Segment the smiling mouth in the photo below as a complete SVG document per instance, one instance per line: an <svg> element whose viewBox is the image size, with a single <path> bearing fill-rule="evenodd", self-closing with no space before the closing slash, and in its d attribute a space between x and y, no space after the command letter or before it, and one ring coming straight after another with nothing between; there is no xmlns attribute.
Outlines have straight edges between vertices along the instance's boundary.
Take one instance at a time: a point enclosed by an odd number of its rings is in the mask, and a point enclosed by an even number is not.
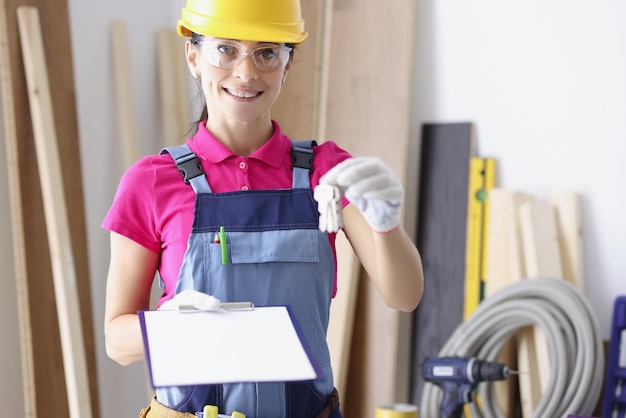
<svg viewBox="0 0 626 418"><path fill-rule="evenodd" d="M238 98L246 99L250 99L258 96L262 94L262 92L246 92L234 90L226 88L224 89L231 95Z"/></svg>

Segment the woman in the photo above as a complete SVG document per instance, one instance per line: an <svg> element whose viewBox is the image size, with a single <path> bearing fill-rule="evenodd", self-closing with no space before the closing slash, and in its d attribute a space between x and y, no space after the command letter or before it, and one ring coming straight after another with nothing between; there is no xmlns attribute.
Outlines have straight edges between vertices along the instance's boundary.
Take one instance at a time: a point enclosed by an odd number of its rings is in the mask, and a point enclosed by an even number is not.
<svg viewBox="0 0 626 418"><path fill-rule="evenodd" d="M250 418L305 417L341 417L325 338L331 299L336 291L335 232L322 232L312 190L320 184L332 185L346 194L342 201L343 229L355 252L388 306L408 312L415 309L423 293L423 275L419 254L398 221L404 191L389 168L376 158L353 158L334 143L293 143L270 117L270 109L278 97L292 63L294 47L306 38L298 0L188 0L178 24L178 34L189 39L184 46L188 68L201 86L206 105L194 136L188 140L186 146L168 149L160 155L142 158L125 173L102 227L111 231L111 257L107 285L105 325L107 355L124 366L145 357L137 311L148 309L151 284L157 271L165 285L159 309L171 309L184 304L200 304L211 295L222 301L252 301L256 305L290 305L324 374L314 382L282 383L256 383L157 388L156 397L141 417L192 417L206 405L216 405L223 415L238 411ZM223 261L219 245L211 245L220 227L225 227L228 255Z"/></svg>

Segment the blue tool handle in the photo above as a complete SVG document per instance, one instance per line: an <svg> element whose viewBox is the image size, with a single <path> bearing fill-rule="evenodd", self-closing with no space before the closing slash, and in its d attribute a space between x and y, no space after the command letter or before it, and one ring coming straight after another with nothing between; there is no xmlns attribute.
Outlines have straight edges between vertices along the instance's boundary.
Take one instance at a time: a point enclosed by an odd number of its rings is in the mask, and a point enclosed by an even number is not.
<svg viewBox="0 0 626 418"><path fill-rule="evenodd" d="M463 408L465 404L472 401L471 393L472 395L473 385L461 385L453 383L444 383L439 386L443 389L444 396L440 406L440 418L461 418L463 415Z"/></svg>
<svg viewBox="0 0 626 418"><path fill-rule="evenodd" d="M612 327L607 360L604 394L604 398L602 408L602 417L614 417L616 412L619 418L625 416L626 402L626 387L623 386L626 381L626 346L626 295L617 298L614 305Z"/></svg>

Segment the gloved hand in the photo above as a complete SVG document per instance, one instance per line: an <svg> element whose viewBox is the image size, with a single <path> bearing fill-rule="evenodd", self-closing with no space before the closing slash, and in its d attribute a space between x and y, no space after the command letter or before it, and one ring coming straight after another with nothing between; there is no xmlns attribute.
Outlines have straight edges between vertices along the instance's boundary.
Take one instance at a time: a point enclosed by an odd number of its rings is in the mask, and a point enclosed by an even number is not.
<svg viewBox="0 0 626 418"><path fill-rule="evenodd" d="M159 310L178 310L182 307L189 307L201 310L219 310L221 304L220 300L213 296L194 290L191 289L180 292L171 299L163 303L159 308Z"/></svg>
<svg viewBox="0 0 626 418"><path fill-rule="evenodd" d="M354 157L346 160L336 165L320 178L320 184L329 184L338 186L343 190L347 199L359 209L372 229L380 233L386 233L396 228L400 222L400 209L404 193L403 188L390 168L377 157Z"/></svg>

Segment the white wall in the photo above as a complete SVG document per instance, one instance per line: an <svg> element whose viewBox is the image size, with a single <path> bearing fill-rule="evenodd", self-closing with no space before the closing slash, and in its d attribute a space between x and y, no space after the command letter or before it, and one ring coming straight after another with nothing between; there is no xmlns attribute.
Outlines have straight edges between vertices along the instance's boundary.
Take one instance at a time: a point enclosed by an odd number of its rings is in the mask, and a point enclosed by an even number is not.
<svg viewBox="0 0 626 418"><path fill-rule="evenodd" d="M626 199L625 195L626 163L626 28L623 24L626 2L608 0L590 1L553 0L512 1L492 0L434 0L418 2L416 77L413 131L423 122L472 121L477 125L478 154L497 159L497 186L520 190L544 198L552 192L574 191L582 194L586 292L597 312L604 338L609 339L614 298L626 294Z"/></svg>
<svg viewBox="0 0 626 418"><path fill-rule="evenodd" d="M624 184L626 169L620 162L626 152L626 26L617 23L626 15L626 3L617 1L528 0L524 1L480 0L435 0L418 2L415 114L412 130L417 133L422 122L474 121L478 128L479 154L498 159L498 184L542 196L555 191L578 191L583 197L587 292L601 320L604 337L608 338L612 305L615 297L626 293L626 233ZM164 140L160 137L155 45L156 29L174 26L185 0L111 0L100 2L89 0L69 0L84 186L97 349L101 414L102 418L134 416L147 401L144 363L125 368L115 364L104 354L102 328L105 283L108 258L108 234L99 228L124 168L114 103L108 24L116 18L129 24L134 84L142 153L157 152ZM14 293L6 172L0 171L0 261L6 279L0 299L0 328L4 337L0 350L0 401L6 414L17 417L22 408L16 309ZM392 44L387 51L371 51L393 58Z"/></svg>

